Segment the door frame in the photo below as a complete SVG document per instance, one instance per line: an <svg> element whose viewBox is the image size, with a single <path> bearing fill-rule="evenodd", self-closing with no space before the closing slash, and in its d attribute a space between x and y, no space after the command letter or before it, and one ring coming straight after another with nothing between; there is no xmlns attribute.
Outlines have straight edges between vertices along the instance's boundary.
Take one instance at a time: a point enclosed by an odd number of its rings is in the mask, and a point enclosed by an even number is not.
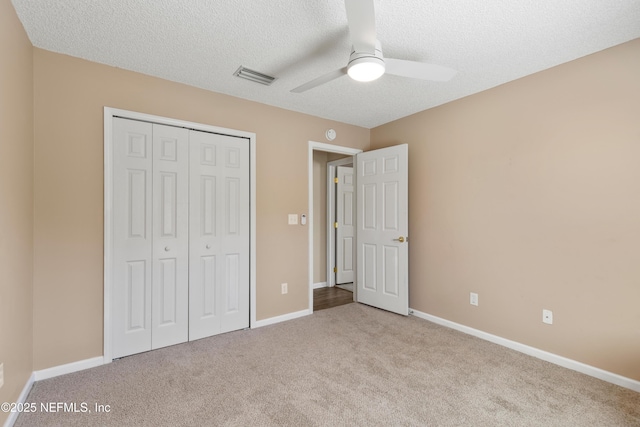
<svg viewBox="0 0 640 427"><path fill-rule="evenodd" d="M313 168L313 151L328 152L342 154L349 156L353 156L364 151L359 149L329 144L312 141L308 141L308 223L309 227L308 232L308 284L308 299L309 313L313 313L313 307L314 271L313 267L314 261L314 256L313 245L314 247L313 228L314 224L313 217L313 199L314 191Z"/></svg>
<svg viewBox="0 0 640 427"><path fill-rule="evenodd" d="M335 260L336 256L336 242L333 224L335 220L337 206L336 199L336 190L334 181L338 166L352 165L354 161L353 156L350 158L346 158L333 161L327 163L327 203L326 201L327 211L326 215L327 221L327 265L326 274L328 287L334 287L336 284L336 277L333 271L336 264Z"/></svg>
<svg viewBox="0 0 640 427"><path fill-rule="evenodd" d="M112 135L113 118L118 117L184 128L245 138L249 141L250 171L250 252L249 291L250 295L249 318L249 327L253 328L256 323L256 137L255 133L192 122L109 107L104 106L104 248L104 275L103 279L104 291L104 301L103 364L111 363L112 359L111 297L113 284L111 271L113 243L112 239L113 225L113 188L112 184L113 174Z"/></svg>

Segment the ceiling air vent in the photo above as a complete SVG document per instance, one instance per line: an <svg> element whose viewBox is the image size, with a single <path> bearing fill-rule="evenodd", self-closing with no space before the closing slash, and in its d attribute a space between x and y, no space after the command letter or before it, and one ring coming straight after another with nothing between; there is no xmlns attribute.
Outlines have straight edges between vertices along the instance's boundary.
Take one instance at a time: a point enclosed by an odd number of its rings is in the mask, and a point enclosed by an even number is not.
<svg viewBox="0 0 640 427"><path fill-rule="evenodd" d="M269 76L259 72L240 66L234 73L235 76L239 77L255 82L265 85L271 85L276 79L275 77Z"/></svg>

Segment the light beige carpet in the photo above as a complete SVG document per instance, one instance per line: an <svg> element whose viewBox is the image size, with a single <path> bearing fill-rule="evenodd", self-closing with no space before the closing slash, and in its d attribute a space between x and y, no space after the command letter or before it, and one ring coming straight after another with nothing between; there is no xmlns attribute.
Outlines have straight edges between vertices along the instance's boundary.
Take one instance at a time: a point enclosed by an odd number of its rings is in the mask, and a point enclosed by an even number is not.
<svg viewBox="0 0 640 427"><path fill-rule="evenodd" d="M350 304L317 312L311 316L253 330L240 331L128 357L100 367L35 383L27 400L38 405L42 402L85 403L92 413L45 413L21 414L16 426L320 426L362 425L369 426L640 426L640 394L551 364L414 317L403 317L358 304ZM95 404L110 405L110 413L95 413Z"/></svg>

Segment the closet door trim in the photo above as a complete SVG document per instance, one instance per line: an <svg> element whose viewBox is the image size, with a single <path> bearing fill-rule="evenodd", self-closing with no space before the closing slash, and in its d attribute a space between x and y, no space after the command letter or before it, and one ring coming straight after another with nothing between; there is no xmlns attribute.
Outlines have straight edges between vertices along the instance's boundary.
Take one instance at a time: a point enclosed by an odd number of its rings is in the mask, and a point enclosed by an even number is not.
<svg viewBox="0 0 640 427"><path fill-rule="evenodd" d="M256 211L256 137L255 133L191 122L159 116L108 107L104 107L104 269L104 300L103 363L110 363L112 359L112 311L111 302L113 289L112 276L113 250L113 190L112 186L114 161L113 160L113 118L117 117L208 132L245 138L249 141L250 171L250 235L249 296L250 300L249 327L253 328L256 323Z"/></svg>

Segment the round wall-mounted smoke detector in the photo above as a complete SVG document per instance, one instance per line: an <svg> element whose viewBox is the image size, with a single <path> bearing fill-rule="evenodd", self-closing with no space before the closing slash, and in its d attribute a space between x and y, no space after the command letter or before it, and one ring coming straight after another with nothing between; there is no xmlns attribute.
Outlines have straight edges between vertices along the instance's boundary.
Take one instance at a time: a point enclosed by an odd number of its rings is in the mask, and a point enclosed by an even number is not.
<svg viewBox="0 0 640 427"><path fill-rule="evenodd" d="M336 138L337 134L335 130L333 129L328 129L325 134L326 138L330 141L332 141Z"/></svg>

